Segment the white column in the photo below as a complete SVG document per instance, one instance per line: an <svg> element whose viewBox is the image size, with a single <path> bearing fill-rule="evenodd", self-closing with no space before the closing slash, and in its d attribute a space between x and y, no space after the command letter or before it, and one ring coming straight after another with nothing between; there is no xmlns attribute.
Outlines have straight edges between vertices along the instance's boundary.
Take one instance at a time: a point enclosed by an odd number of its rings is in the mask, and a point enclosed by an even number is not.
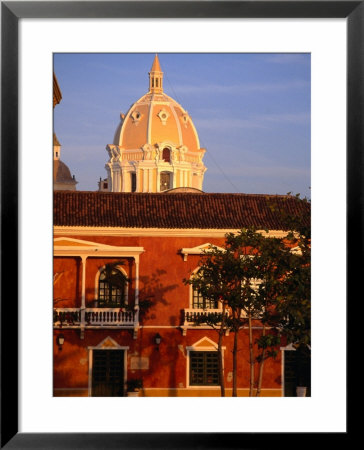
<svg viewBox="0 0 364 450"><path fill-rule="evenodd" d="M83 309L86 307L85 302L85 298L86 286L85 288L86 282L86 262L87 256L81 256L82 264L82 290L81 301L82 299L81 308Z"/></svg>
<svg viewBox="0 0 364 450"><path fill-rule="evenodd" d="M147 182L148 170L144 168L143 171L143 186L142 190L143 192L147 192L148 191L147 186Z"/></svg>
<svg viewBox="0 0 364 450"><path fill-rule="evenodd" d="M118 175L117 171L113 168L112 173L112 192L118 192Z"/></svg>
<svg viewBox="0 0 364 450"><path fill-rule="evenodd" d="M135 262L135 293L134 320L134 324L133 339L136 339L137 337L138 332L139 328L139 256L134 256Z"/></svg>
<svg viewBox="0 0 364 450"><path fill-rule="evenodd" d="M139 183L140 171L139 167L136 167L136 188L135 192L140 192L139 187Z"/></svg>
<svg viewBox="0 0 364 450"><path fill-rule="evenodd" d="M120 192L121 188L120 175L120 170L118 170L117 175L117 192Z"/></svg>
<svg viewBox="0 0 364 450"><path fill-rule="evenodd" d="M114 192L114 173L112 169L110 169L110 183L109 188L111 192Z"/></svg>
<svg viewBox="0 0 364 450"><path fill-rule="evenodd" d="M135 306L138 306L139 304L139 256L135 256Z"/></svg>
<svg viewBox="0 0 364 450"><path fill-rule="evenodd" d="M81 306L81 313L80 334L80 338L82 339L84 338L85 320L85 313L86 305L85 301L86 285L86 262L87 256L81 256L82 266L82 275Z"/></svg>
<svg viewBox="0 0 364 450"><path fill-rule="evenodd" d="M93 350L89 349L88 350L89 365L88 376L88 391L89 397L91 397L92 391L92 377L93 359Z"/></svg>
<svg viewBox="0 0 364 450"><path fill-rule="evenodd" d="M124 170L121 171L122 181L122 185L121 192L126 192L126 188L125 184L126 180L126 171Z"/></svg>
<svg viewBox="0 0 364 450"><path fill-rule="evenodd" d="M154 173L153 169L149 169L148 171L149 177L149 192L153 192L153 186L152 182L153 184Z"/></svg>
<svg viewBox="0 0 364 450"><path fill-rule="evenodd" d="M198 177L199 183L199 189L202 190L203 178L203 174L202 171L199 175L199 179Z"/></svg>
<svg viewBox="0 0 364 450"><path fill-rule="evenodd" d="M157 182L156 187L156 192L160 192L160 172L158 168L157 171L157 179L156 184Z"/></svg>

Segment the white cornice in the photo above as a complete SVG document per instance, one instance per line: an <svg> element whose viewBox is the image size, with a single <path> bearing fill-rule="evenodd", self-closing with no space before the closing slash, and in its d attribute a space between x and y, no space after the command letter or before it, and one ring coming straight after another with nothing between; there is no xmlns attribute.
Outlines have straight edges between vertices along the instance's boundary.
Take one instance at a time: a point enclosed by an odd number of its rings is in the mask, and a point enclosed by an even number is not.
<svg viewBox="0 0 364 450"><path fill-rule="evenodd" d="M76 227L60 226L54 226L54 236L69 236L73 235L82 236L124 236L137 237L137 236L154 237L223 237L228 233L236 233L240 232L240 229L176 229L152 228L137 228L115 227L86 227L80 226ZM257 230L262 234L268 237L275 237L280 238L285 236L287 232L279 230L271 230L267 233L263 230Z"/></svg>
<svg viewBox="0 0 364 450"><path fill-rule="evenodd" d="M208 243L207 243L191 248L183 248L179 251L183 254L184 258L184 261L187 261L187 256L190 255L200 255L206 252L211 252L215 249L217 249L221 251L224 251L224 249L218 246Z"/></svg>
<svg viewBox="0 0 364 450"><path fill-rule="evenodd" d="M98 256L102 257L111 256L121 256L138 258L140 254L144 252L144 247L139 247L113 246L100 243L83 240L64 237L54 239L54 256Z"/></svg>

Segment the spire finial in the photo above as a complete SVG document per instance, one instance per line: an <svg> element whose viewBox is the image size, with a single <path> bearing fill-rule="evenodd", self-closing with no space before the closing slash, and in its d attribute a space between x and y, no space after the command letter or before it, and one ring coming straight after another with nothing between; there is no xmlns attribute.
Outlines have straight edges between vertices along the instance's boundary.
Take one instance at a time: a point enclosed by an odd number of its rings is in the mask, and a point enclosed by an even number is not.
<svg viewBox="0 0 364 450"><path fill-rule="evenodd" d="M149 91L155 93L162 93L163 91L163 72L162 72L158 56L156 53L151 70L149 73Z"/></svg>

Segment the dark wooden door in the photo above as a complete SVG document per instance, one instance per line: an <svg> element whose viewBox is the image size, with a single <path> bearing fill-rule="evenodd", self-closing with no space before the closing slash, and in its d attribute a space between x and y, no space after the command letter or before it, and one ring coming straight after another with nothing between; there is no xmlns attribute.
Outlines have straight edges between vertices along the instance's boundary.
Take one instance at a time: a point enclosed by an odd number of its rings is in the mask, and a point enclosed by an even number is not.
<svg viewBox="0 0 364 450"><path fill-rule="evenodd" d="M303 386L307 387L306 395L307 397L311 396L311 364L309 355L303 354L297 351L291 350L286 350L284 353L284 397L296 397L296 390L297 386Z"/></svg>
<svg viewBox="0 0 364 450"><path fill-rule="evenodd" d="M93 357L92 380L92 396L99 397L118 397L124 395L124 350L93 350Z"/></svg>
<svg viewBox="0 0 364 450"><path fill-rule="evenodd" d="M296 376L297 378L296 369L296 351L285 351L284 354L284 397L292 397L296 396Z"/></svg>

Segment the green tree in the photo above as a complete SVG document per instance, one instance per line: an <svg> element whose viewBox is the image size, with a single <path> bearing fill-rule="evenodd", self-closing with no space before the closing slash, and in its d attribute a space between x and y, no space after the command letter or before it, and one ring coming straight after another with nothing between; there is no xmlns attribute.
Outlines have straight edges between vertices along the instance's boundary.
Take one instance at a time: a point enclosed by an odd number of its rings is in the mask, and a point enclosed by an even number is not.
<svg viewBox="0 0 364 450"><path fill-rule="evenodd" d="M270 297L263 296L263 279L268 271L268 263L271 259L268 252L268 248L263 247L267 240L253 228L241 230L238 234L230 233L226 235L226 242L223 250L213 247L204 254L200 263L200 268L186 283L190 284L205 298L211 300L218 300L222 305L222 315L210 315L200 316L199 322L203 322L213 327L219 332L218 350L221 361L221 347L224 334L228 330L234 333L233 358L233 396L237 396L238 338L239 332L244 325L248 325L249 333L250 379L250 395L253 395L255 380L255 364L257 360L254 349L253 328L254 320L267 321L270 309ZM262 364L267 357L273 356L273 352L266 350L275 345L276 341L271 337L266 336L264 340L260 340L259 345L264 346ZM274 271L272 276L277 276L278 271ZM223 384L223 375L221 371L221 381ZM225 388L222 385L222 396Z"/></svg>

